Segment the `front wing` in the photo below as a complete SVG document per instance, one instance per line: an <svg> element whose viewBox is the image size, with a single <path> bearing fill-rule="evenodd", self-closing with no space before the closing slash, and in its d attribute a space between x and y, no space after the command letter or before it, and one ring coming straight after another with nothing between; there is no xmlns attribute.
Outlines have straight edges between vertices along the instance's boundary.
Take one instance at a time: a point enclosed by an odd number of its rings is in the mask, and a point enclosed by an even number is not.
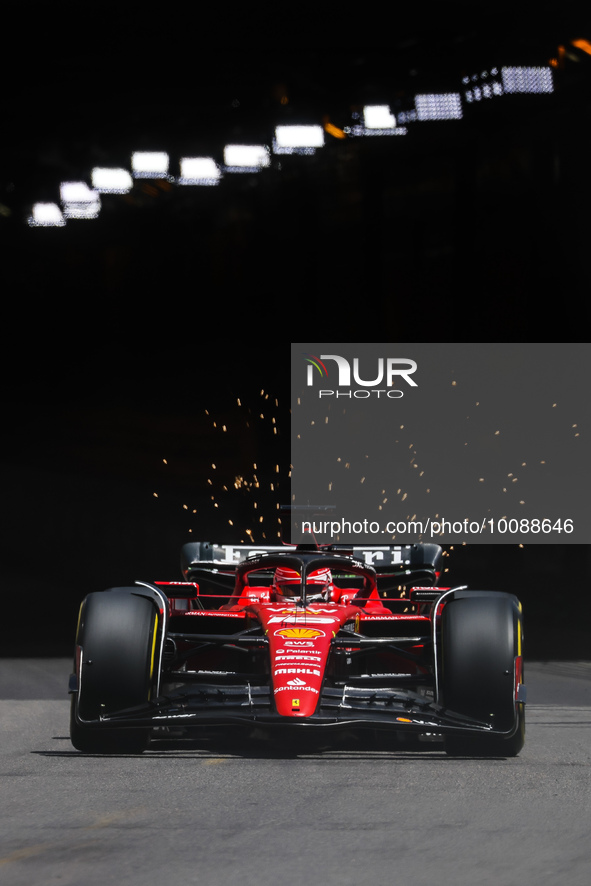
<svg viewBox="0 0 591 886"><path fill-rule="evenodd" d="M488 723L472 719L449 710L410 690L343 686L323 688L315 714L309 717L284 717L275 713L271 687L250 684L232 685L203 684L177 695L161 696L144 705L103 715L97 720L78 720L83 726L104 728L137 727L158 727L193 728L206 725L246 725L266 727L311 728L335 728L368 727L398 732L456 734L481 734L507 738L513 735L518 726L517 714L512 729L501 732Z"/></svg>

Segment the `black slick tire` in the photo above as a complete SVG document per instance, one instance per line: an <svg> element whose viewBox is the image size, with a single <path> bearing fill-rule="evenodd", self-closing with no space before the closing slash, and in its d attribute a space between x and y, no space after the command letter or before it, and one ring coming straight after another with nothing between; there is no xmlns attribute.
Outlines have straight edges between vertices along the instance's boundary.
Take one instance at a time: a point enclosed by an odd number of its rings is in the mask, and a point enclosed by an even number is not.
<svg viewBox="0 0 591 886"><path fill-rule="evenodd" d="M515 661L522 653L522 629L521 608L516 597L506 593L470 592L444 605L441 618L441 696L444 706L451 711L492 725L497 729L508 733L508 737L473 734L446 735L445 750L451 756L466 755L512 757L518 755L524 746L525 734L525 719L524 704L515 700Z"/></svg>
<svg viewBox="0 0 591 886"><path fill-rule="evenodd" d="M154 677L154 659L158 621L156 608L150 600L133 593L131 589L116 589L111 591L89 594L82 604L76 643L81 652L78 691L72 695L70 727L70 737L75 748L86 753L141 753L148 745L151 731L146 728L106 728L87 726L78 720L96 720L100 715L146 703L150 698Z"/></svg>

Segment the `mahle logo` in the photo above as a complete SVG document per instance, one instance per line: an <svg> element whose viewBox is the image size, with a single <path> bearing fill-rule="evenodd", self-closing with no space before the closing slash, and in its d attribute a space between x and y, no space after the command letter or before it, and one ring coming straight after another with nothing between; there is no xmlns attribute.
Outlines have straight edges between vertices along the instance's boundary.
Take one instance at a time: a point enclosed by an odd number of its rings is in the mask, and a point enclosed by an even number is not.
<svg viewBox="0 0 591 886"><path fill-rule="evenodd" d="M384 395L391 399L403 398L404 392L393 387L395 381L403 381L411 387L419 386L411 376L417 369L417 362L408 358L377 358L377 366L369 367L365 361L363 369L365 373L372 372L369 379L361 377L360 358L354 357L351 364L350 360L339 355L325 354L318 356L307 354L305 358L307 364L307 387L314 387L317 381L333 383L334 389L322 388L318 391L318 397L344 397L362 399ZM334 365L327 366L325 361L333 361ZM353 389L352 384L358 385L358 389Z"/></svg>

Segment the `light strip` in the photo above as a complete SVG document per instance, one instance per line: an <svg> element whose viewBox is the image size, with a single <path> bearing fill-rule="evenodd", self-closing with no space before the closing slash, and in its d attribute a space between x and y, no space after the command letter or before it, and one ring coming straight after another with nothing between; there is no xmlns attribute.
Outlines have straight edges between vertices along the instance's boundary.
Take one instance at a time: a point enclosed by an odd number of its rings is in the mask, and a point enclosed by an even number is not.
<svg viewBox="0 0 591 886"><path fill-rule="evenodd" d="M133 181L129 172L122 168L114 168L94 167L91 173L91 179L94 190L101 193L124 194L130 192L133 186Z"/></svg>

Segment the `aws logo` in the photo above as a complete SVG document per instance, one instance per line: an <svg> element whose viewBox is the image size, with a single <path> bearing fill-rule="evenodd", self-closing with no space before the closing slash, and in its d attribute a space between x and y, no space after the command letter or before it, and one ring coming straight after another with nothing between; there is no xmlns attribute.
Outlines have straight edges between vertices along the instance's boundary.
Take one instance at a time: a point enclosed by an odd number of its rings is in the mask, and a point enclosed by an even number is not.
<svg viewBox="0 0 591 886"><path fill-rule="evenodd" d="M411 377L417 370L417 362L409 358L378 357L377 364L370 365L366 358L363 368L363 378L359 357L353 357L352 362L343 356L334 354L322 354L318 357L309 353L303 357L307 365L306 385L313 388L316 384L332 383L333 389L321 388L318 393L319 397L345 397L359 399L367 399L371 397L384 395L391 399L397 399L403 396L404 392L394 388L394 382L404 382L411 387L418 387L417 382ZM353 385L360 386L353 390Z"/></svg>

